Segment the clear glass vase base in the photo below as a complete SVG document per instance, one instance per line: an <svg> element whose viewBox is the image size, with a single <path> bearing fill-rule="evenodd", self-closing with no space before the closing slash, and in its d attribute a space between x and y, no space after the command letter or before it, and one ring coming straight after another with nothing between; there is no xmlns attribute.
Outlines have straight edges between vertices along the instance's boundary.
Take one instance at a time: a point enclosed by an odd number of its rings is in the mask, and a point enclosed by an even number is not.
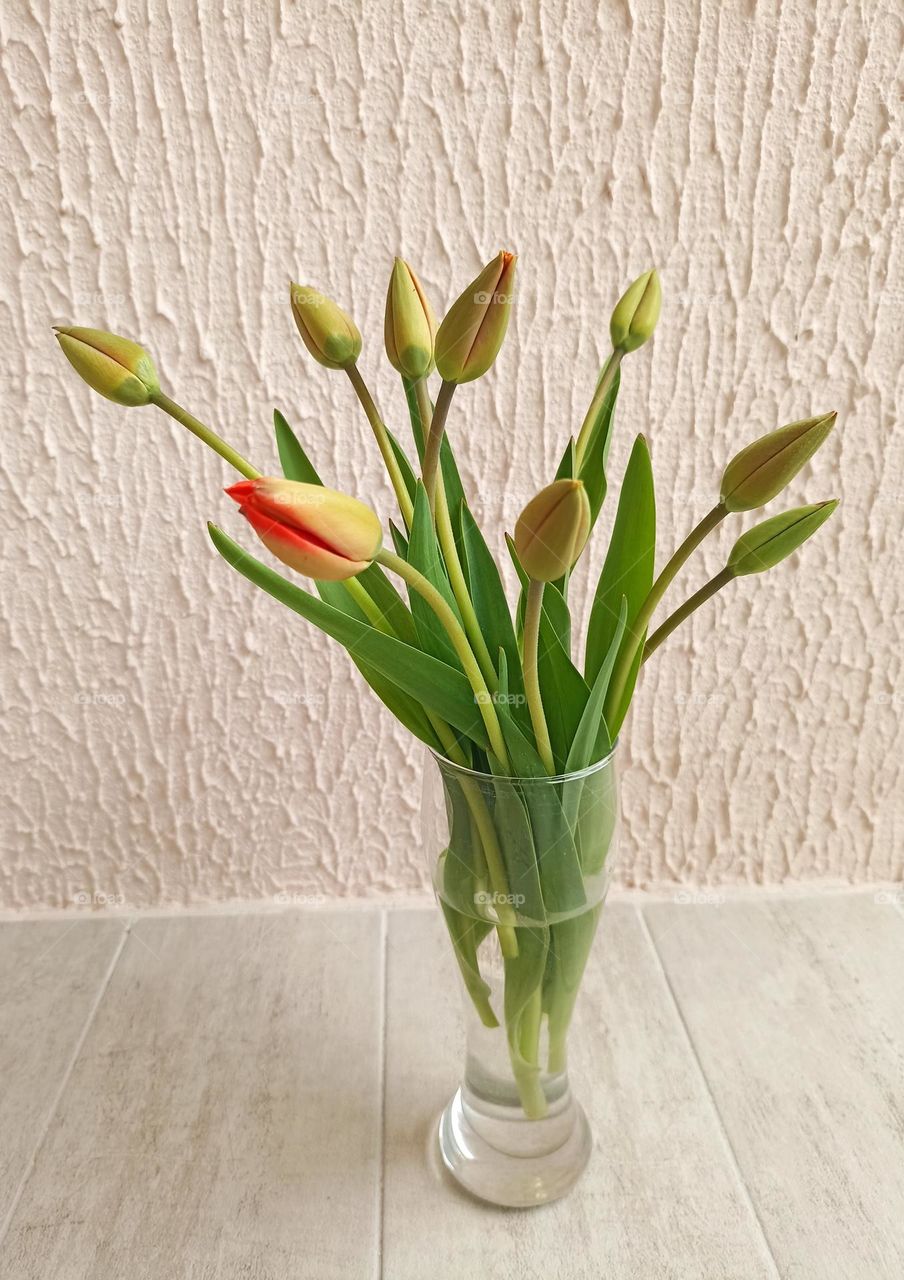
<svg viewBox="0 0 904 1280"><path fill-rule="evenodd" d="M438 1136L440 1152L444 1163L457 1182L471 1194L497 1206L520 1208L537 1206L559 1199L570 1191L588 1163L592 1148L591 1130L583 1110L568 1092L543 1120L530 1120L518 1109L473 1101L459 1088L440 1117Z"/></svg>

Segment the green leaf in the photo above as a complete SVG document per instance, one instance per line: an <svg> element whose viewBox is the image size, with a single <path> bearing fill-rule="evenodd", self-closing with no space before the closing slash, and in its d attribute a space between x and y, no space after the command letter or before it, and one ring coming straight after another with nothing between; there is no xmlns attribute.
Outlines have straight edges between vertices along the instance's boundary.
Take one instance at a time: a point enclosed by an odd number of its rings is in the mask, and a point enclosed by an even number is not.
<svg viewBox="0 0 904 1280"><path fill-rule="evenodd" d="M560 792L561 784L550 784L541 759L533 744L525 739L511 717L511 708L507 698L508 685L505 655L500 649L500 687L495 701L513 772L526 781L519 785L521 799L529 818L531 845L535 854L543 907L542 914L524 909L522 913L536 920L544 920L546 916L579 909L586 901L580 861ZM507 839L508 826L505 833L500 832L500 841Z"/></svg>
<svg viewBox="0 0 904 1280"><path fill-rule="evenodd" d="M498 567L467 504L463 501L460 508L460 517L470 595L479 625L490 655L502 649L506 655L509 675L509 693L516 697L524 694L524 688L520 654L508 604ZM513 705L523 705L523 700Z"/></svg>
<svg viewBox="0 0 904 1280"><path fill-rule="evenodd" d="M438 748L438 742L420 704L396 686L378 671L351 654L352 660L369 686L407 729L433 749ZM358 576L358 581L371 597L392 629L406 643L416 643L416 634L412 617L404 602L379 565L373 564ZM274 424L280 461L285 479L321 486L322 480L285 418L278 410L274 410ZM343 583L315 582L318 594L329 603L361 621L368 621Z"/></svg>
<svg viewBox="0 0 904 1280"><path fill-rule="evenodd" d="M515 718L514 710L518 699L523 703L524 699L523 693L512 692L509 682L508 662L505 650L500 648L498 652L498 672L499 686L494 702L509 757L509 768L503 770L501 766L495 771L520 777L547 777L545 767L532 739L525 736Z"/></svg>
<svg viewBox="0 0 904 1280"><path fill-rule="evenodd" d="M651 462L645 437L638 435L626 469L609 548L596 590L590 617L586 647L585 674L587 680L594 682L609 650L618 626L622 596L628 601L627 626L620 647L634 642L632 628L634 620L653 583L655 570L655 500ZM641 643L620 704L611 717L610 733L617 734L632 696L642 653Z"/></svg>
<svg viewBox="0 0 904 1280"><path fill-rule="evenodd" d="M286 479L311 484L321 485L322 482L317 472L297 438L284 417L279 410L274 410L274 425L281 468Z"/></svg>
<svg viewBox="0 0 904 1280"><path fill-rule="evenodd" d="M488 892L487 870L482 846L465 789L466 783L451 776L443 778L450 832L448 849L441 856L437 886L443 912L464 982L483 1024L494 1028L498 1023L490 1004L490 988L480 975L478 956L479 945L493 926L477 917L478 894Z"/></svg>
<svg viewBox="0 0 904 1280"><path fill-rule="evenodd" d="M422 483L417 483L412 525L408 548L407 562L421 573L439 592L460 622L460 614L445 570L426 493ZM459 669L459 660L446 630L434 611L414 588L409 588L410 605L421 649Z"/></svg>
<svg viewBox="0 0 904 1280"><path fill-rule="evenodd" d="M564 479L570 479L574 477L576 468L575 443L574 438L570 439L559 465L555 476L555 480Z"/></svg>
<svg viewBox="0 0 904 1280"><path fill-rule="evenodd" d="M416 389L416 382L402 375L402 382L409 414L409 418L418 461L422 463L425 443L424 430L417 399Z"/></svg>
<svg viewBox="0 0 904 1280"><path fill-rule="evenodd" d="M603 708L611 674L626 627L628 606L626 598L622 596L615 633L595 679L566 761L565 772L570 773L582 770L610 752L612 744L603 716Z"/></svg>
<svg viewBox="0 0 904 1280"><path fill-rule="evenodd" d="M364 679L376 695L400 722L415 736L433 750L441 750L441 746L421 704L392 682L376 668L363 661L353 652L349 650L349 656ZM318 593L325 602L358 621L368 623L366 616L341 582L316 582Z"/></svg>
<svg viewBox="0 0 904 1280"><path fill-rule="evenodd" d="M408 539L395 523L390 519L389 523L391 536L396 553L402 558L407 560L408 556Z"/></svg>
<svg viewBox="0 0 904 1280"><path fill-rule="evenodd" d="M618 370L597 414L579 472L579 477L584 483L591 506L592 524L596 521L607 493L606 469L614 422L614 414L620 383L620 370Z"/></svg>
<svg viewBox="0 0 904 1280"><path fill-rule="evenodd" d="M208 525L211 539L225 560L251 581L344 645L355 657L376 668L391 681L482 747L489 745L470 685L461 672L407 644L355 619L298 587L251 556L216 526Z"/></svg>
<svg viewBox="0 0 904 1280"><path fill-rule="evenodd" d="M416 477L406 453L392 432L386 427L386 433L401 473L404 484L410 499L414 500L416 484Z"/></svg>

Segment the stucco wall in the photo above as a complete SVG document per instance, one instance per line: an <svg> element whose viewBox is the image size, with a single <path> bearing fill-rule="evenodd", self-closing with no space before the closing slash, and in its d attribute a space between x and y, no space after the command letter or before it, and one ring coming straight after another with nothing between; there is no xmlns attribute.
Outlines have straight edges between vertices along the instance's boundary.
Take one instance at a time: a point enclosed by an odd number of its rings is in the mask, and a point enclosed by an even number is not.
<svg viewBox="0 0 904 1280"><path fill-rule="evenodd" d="M555 464L566 434L581 419L605 345L607 312L623 284L652 263L661 269L666 301L657 338L627 366L611 470L615 489L635 430L649 433L658 485L661 555L712 503L721 463L753 435L812 410L839 409L838 433L792 488L788 503L841 495L844 507L794 565L736 586L669 644L649 671L624 738L625 883L897 878L902 870L901 526L904 509L902 402L901 19L893 2L675 3L425 3L221 4L10 0L0 11L4 151L0 316L6 493L2 505L4 659L0 903L9 906L119 900L134 906L277 895L412 892L426 883L418 844L421 752L361 686L342 652L227 570L206 540L207 517L250 539L222 492L227 468L154 410L117 410L77 383L50 336L51 323L99 324L145 341L174 394L271 470L270 411L280 405L328 478L391 511L391 495L348 383L305 358L286 305L288 275L320 285L353 312L367 339L362 363L391 422L403 425L404 402L381 352L382 302L393 253L416 264L439 311L501 245L520 253L520 285L512 328L496 370L458 395L451 422L469 486L495 540ZM686 575L689 589L718 567L737 524Z"/></svg>

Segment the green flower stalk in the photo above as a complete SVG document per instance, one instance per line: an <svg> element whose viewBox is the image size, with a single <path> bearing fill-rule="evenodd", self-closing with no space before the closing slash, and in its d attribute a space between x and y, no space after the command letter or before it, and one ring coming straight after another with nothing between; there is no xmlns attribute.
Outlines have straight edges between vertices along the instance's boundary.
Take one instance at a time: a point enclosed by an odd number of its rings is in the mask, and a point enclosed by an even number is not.
<svg viewBox="0 0 904 1280"><path fill-rule="evenodd" d="M635 351L651 337L658 321L661 305L661 288L658 274L654 268L638 277L618 301L610 319L610 334L613 350L602 370L593 398L586 414L576 441L575 456L579 471L589 450L601 409L625 354Z"/></svg>
<svg viewBox="0 0 904 1280"><path fill-rule="evenodd" d="M761 523L741 536L732 548L727 565L678 609L674 611L648 639L644 649L643 662L647 660L679 625L734 578L762 572L773 567L792 554L831 516L838 504L838 500L831 500L783 513Z"/></svg>
<svg viewBox="0 0 904 1280"><path fill-rule="evenodd" d="M136 343L105 331L81 327L59 328L55 332L65 355L76 371L95 391L123 407L132 407L154 404L194 434L243 475L251 480L261 474L225 441L162 391L154 363L146 351Z"/></svg>
<svg viewBox="0 0 904 1280"><path fill-rule="evenodd" d="M555 770L553 753L540 690L538 668L538 649L544 585L557 580L570 571L585 546L591 528L591 511L585 488L579 480L562 479L547 486L526 505L516 524L514 542L521 566L530 579L525 602L523 645L523 665L526 698L539 754L548 773L552 775Z"/></svg>

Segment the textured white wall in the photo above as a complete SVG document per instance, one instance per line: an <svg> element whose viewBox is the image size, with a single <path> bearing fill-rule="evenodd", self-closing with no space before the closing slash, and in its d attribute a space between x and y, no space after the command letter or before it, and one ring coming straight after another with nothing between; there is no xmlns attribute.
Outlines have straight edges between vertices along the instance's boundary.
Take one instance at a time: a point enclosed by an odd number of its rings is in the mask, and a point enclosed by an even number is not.
<svg viewBox="0 0 904 1280"><path fill-rule="evenodd" d="M228 570L206 540L207 517L250 539L222 492L226 467L152 409L121 411L77 384L49 332L52 322L102 325L146 342L172 392L266 469L275 466L268 420L282 407L327 477L390 511L390 492L347 382L305 358L286 305L288 275L319 285L352 311L367 338L362 363L390 420L401 427L405 406L380 350L384 286L394 252L415 263L439 311L501 245L520 253L519 294L511 333L495 371L457 396L450 428L494 538L551 470L586 404L606 341L607 312L622 285L653 262L661 269L666 299L657 338L627 366L611 475L618 482L634 431L647 431L655 458L663 554L711 504L722 462L753 435L810 411L838 407L841 429L795 485L788 501L843 496L844 507L793 566L739 585L665 647L638 696L624 749L625 883L896 877L902 873L901 523L904 512L901 340L903 322L901 11L895 3L816 0L754 3L424 3L381 0L288 4L7 0L0 12L4 149L0 316L2 383L4 665L0 903L58 905L104 895L138 905L288 894L410 892L426 883L418 845L421 752L360 686L343 653ZM718 566L737 525L686 574L689 588Z"/></svg>

